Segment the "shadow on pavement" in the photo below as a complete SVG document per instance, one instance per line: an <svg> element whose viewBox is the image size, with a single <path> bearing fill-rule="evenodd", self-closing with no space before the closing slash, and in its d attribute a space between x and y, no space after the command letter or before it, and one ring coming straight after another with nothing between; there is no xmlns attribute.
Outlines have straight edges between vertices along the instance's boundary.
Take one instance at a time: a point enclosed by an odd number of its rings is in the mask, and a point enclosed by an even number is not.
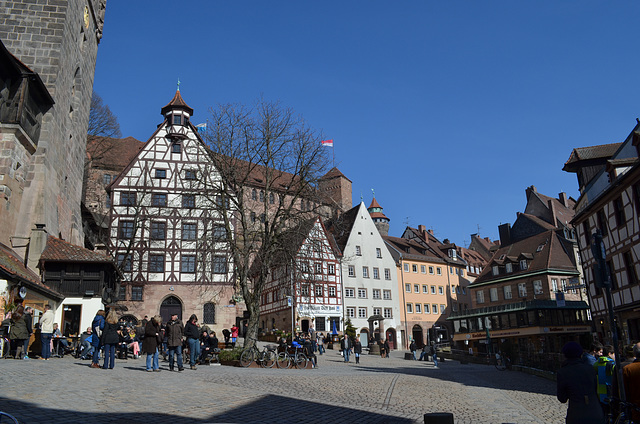
<svg viewBox="0 0 640 424"><path fill-rule="evenodd" d="M6 412L16 417L21 424L61 422L68 423L90 423L97 424L106 423L159 424L178 423L193 424L220 423L263 423L267 422L290 423L324 423L333 421L337 419L341 422L365 422L369 424L383 423L398 424L411 424L414 420L353 409L348 407L321 404L314 402L272 395L267 395L259 400L238 406L220 414L216 414L204 419L192 418L188 417L189 412L185 410L185 415L174 415L157 412L121 413L116 411L103 413L93 412L63 410L39 407L31 403L8 399L0 397L0 411ZM202 407L205 411L208 407L207 402L203 397Z"/></svg>

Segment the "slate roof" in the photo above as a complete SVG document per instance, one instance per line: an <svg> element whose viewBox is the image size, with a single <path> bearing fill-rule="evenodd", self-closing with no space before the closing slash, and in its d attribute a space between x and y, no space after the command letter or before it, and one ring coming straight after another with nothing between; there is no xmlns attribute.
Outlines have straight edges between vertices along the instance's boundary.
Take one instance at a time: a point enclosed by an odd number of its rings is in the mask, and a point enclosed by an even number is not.
<svg viewBox="0 0 640 424"><path fill-rule="evenodd" d="M570 172L575 168L575 164L582 161L594 160L612 157L614 154L622 144L620 141L619 143L615 143L600 145L577 148L574 148L569 158L564 165L563 170Z"/></svg>
<svg viewBox="0 0 640 424"><path fill-rule="evenodd" d="M563 243L556 230L549 230L498 249L481 274L471 285L477 285L510 276L514 276L527 274L538 271L549 270L573 271L577 274L578 272L570 249ZM496 276L492 275L492 265L503 265L507 262L515 262L514 272L508 274L502 273ZM520 258L524 258L528 259L528 265L526 270L520 270L517 262ZM541 245L543 249L537 251Z"/></svg>
<svg viewBox="0 0 640 424"><path fill-rule="evenodd" d="M577 201L571 197L568 197L567 200L568 206L566 206L557 198L547 196L536 191L532 191L532 194L536 196L548 207L549 201L553 203L556 213L556 217L560 222L565 223L569 223L573 218L575 214L574 208ZM554 225L557 223L553 223Z"/></svg>
<svg viewBox="0 0 640 424"><path fill-rule="evenodd" d="M325 175L321 177L322 180L327 179L331 179L341 177L346 179L351 182L351 180L344 175L337 167L333 167L332 169L328 171Z"/></svg>
<svg viewBox="0 0 640 424"><path fill-rule="evenodd" d="M163 116L171 109L182 109L188 112L191 117L193 114L193 109L187 105L181 96L180 91L178 89L176 93L171 101L161 109L161 113Z"/></svg>
<svg viewBox="0 0 640 424"><path fill-rule="evenodd" d="M333 236L338 248L343 252L348 241L352 229L358 214L361 204L359 204L339 216L339 217L328 220L325 225L326 228Z"/></svg>
<svg viewBox="0 0 640 424"><path fill-rule="evenodd" d="M72 244L53 236L48 235L47 243L45 248L40 257L40 262L73 262L96 263L114 263L113 258L107 255L86 249Z"/></svg>
<svg viewBox="0 0 640 424"><path fill-rule="evenodd" d="M432 261L443 262L443 258L431 249L422 245L416 241L404 238L388 236L383 236L383 239L401 252L404 258L409 259L425 261Z"/></svg>

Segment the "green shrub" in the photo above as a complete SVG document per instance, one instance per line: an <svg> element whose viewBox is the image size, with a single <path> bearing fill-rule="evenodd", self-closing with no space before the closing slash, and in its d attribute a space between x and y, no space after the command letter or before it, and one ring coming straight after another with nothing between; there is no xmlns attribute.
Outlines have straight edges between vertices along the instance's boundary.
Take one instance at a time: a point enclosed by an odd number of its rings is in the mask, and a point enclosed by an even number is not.
<svg viewBox="0 0 640 424"><path fill-rule="evenodd" d="M219 354L219 360L222 361L226 361L239 360L241 353L243 349L241 347L237 347L232 350L221 350Z"/></svg>

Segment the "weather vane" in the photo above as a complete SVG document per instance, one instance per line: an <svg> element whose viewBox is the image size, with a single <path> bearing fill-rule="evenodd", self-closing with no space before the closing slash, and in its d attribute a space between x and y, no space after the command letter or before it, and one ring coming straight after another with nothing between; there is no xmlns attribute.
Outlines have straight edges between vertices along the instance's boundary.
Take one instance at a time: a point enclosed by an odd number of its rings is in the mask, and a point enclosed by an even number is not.
<svg viewBox="0 0 640 424"><path fill-rule="evenodd" d="M177 89L179 92L180 86L180 80L178 77L177 85Z"/></svg>
<svg viewBox="0 0 640 424"><path fill-rule="evenodd" d="M373 198L375 198L375 192L373 188L371 189Z"/></svg>

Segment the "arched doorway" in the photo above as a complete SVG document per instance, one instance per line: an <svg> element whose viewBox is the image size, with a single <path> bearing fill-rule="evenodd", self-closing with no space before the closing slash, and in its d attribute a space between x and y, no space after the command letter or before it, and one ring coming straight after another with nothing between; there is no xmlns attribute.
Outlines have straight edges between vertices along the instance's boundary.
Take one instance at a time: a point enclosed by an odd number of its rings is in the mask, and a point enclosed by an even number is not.
<svg viewBox="0 0 640 424"><path fill-rule="evenodd" d="M391 328L390 328L386 330L386 340L388 341L390 349L395 349L397 348L396 333L395 329Z"/></svg>
<svg viewBox="0 0 640 424"><path fill-rule="evenodd" d="M125 322L129 323L134 326L137 326L139 322L138 317L137 319L134 315L128 314L126 314L120 317L120 322Z"/></svg>
<svg viewBox="0 0 640 424"><path fill-rule="evenodd" d="M368 346L369 336L369 330L364 328L360 330L359 338L363 348Z"/></svg>
<svg viewBox="0 0 640 424"><path fill-rule="evenodd" d="M415 341L418 348L422 348L424 345L424 337L423 330L421 326L417 324L413 326L412 331L412 337Z"/></svg>
<svg viewBox="0 0 640 424"><path fill-rule="evenodd" d="M310 327L310 319L301 319L301 332L306 333L307 333Z"/></svg>
<svg viewBox="0 0 640 424"><path fill-rule="evenodd" d="M168 322L173 314L177 314L178 318L182 320L182 303L176 296L170 296L164 299L160 307L160 314L164 323Z"/></svg>

